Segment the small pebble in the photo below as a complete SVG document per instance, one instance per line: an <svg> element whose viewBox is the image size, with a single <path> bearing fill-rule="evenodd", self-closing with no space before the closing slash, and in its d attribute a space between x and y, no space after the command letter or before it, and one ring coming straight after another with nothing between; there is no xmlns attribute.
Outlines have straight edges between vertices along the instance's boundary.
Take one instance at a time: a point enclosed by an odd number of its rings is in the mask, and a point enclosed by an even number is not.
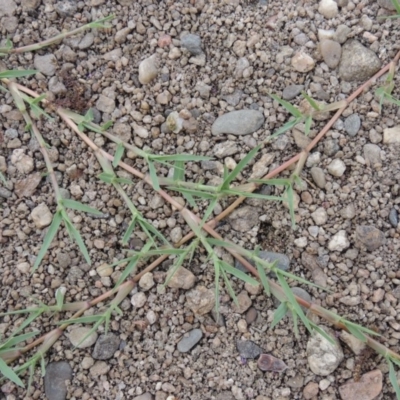
<svg viewBox="0 0 400 400"><path fill-rule="evenodd" d="M195 329L191 331L180 340L177 347L179 352L184 353L188 352L189 351L202 339L203 335L201 329Z"/></svg>
<svg viewBox="0 0 400 400"><path fill-rule="evenodd" d="M263 351L263 349L250 340L242 341L244 340L237 340L236 345L237 349L241 357L243 357L247 359L254 359L258 357Z"/></svg>
<svg viewBox="0 0 400 400"><path fill-rule="evenodd" d="M399 216L397 210L394 208L392 208L389 213L389 221L391 225L395 228L398 226L399 222Z"/></svg>

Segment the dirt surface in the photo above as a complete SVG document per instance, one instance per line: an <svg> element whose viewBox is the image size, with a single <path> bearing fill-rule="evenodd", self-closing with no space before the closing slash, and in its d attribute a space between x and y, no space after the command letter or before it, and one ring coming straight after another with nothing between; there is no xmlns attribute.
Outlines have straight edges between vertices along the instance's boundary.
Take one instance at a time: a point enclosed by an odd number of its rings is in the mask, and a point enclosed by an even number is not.
<svg viewBox="0 0 400 400"><path fill-rule="evenodd" d="M0 7L0 38L10 37L15 48L37 42L111 14L116 16L109 31L92 31L37 52L12 55L1 60L1 68L40 69L39 75L19 81L39 93L46 93L54 105L62 105L83 112L93 106L97 122L115 121L111 131L140 148L160 154L190 153L215 157L216 164L190 163L185 179L213 183L220 182L222 165L232 166L289 119L288 113L267 95L271 92L285 97L298 106L302 99L294 85L301 85L315 100L330 103L344 99L375 72L367 68L377 62L379 68L391 61L400 47L400 19L379 19L393 12L385 8L390 2L338 0L339 9L313 1L249 1L61 0L7 0ZM362 399L355 394L340 394L339 388L355 376L379 369L383 374L382 388L373 399L395 399L385 361L373 352L357 355L342 341L343 360L329 374L317 374L310 369L307 346L310 336L302 326L300 339L294 337L291 319L287 317L273 330L269 329L277 303L234 278L233 288L242 295L243 307L235 308L225 288L221 283L221 312L224 321L218 325L211 311L199 316L189 304L190 296L201 288L214 289L214 270L201 250L184 266L196 276L188 289L162 287L170 263L164 263L122 302L123 315L113 315L105 347L113 349L110 356L102 355L102 343L79 349L73 347L70 328L45 356L46 364L66 360L73 372L66 396L60 390L53 399L221 400L268 399ZM217 228L219 233L250 250L259 244L262 250L286 254L290 260L289 271L329 289L330 293L301 285L315 302L353 321L384 334L388 346L399 353L400 323L400 249L398 213L400 206L400 142L388 143L386 130L400 125L399 107L384 104L380 114L374 85L353 102L313 151L302 173L303 185L297 186L296 228L292 230L289 212L285 205L255 200L245 201L243 214L229 218ZM101 170L92 152L59 119L36 122L49 145L49 151L63 194L96 208L104 214L100 219L72 211L71 218L81 232L92 258L90 267L62 227L37 272L29 274L49 224L39 227L31 216L34 209L44 203L54 215L54 196L37 143L24 129L25 125L9 94L0 93L0 165L8 183L0 187L0 312L32 306L34 299L53 305L56 288L65 286L67 302L88 301L110 289L118 280L122 266L105 273L98 267L126 257L121 241L131 215L117 193L96 178ZM126 189L139 210L173 242L189 231L182 217L141 181ZM261 157L269 153L269 172L300 151L310 140L299 131L289 131L264 148L239 180L245 183ZM265 118L261 128L246 135L214 134L211 129L217 117L232 110L258 110ZM288 365L284 372L262 372L256 360L241 357L236 346L237 340L249 340ZM45 399L45 382L36 371L31 394L10 385L3 386L0 395L8 399ZM45 316L34 322L30 328L48 333L63 316ZM198 345L184 353L178 345L185 333L200 329ZM170 132L164 121L173 110L179 112L184 122L181 132ZM145 72L157 68L156 76L144 85L138 64L155 54ZM0 333L9 334L20 320L14 317L0 318ZM113 154L115 146L99 134L89 133L94 142ZM129 151L123 160L145 173L148 167ZM146 238L138 232L129 246L139 249ZM326 121L314 121L309 138L314 138ZM356 41L363 46L362 57L355 51L345 52ZM332 39L337 45L321 50L323 38ZM197 36L193 43L181 45L188 32ZM92 313L100 312L106 306L101 302ZM216 213L230 204L222 201ZM394 97L399 97L398 79ZM167 166L158 172L168 175ZM39 209L42 218L47 209Z"/></svg>

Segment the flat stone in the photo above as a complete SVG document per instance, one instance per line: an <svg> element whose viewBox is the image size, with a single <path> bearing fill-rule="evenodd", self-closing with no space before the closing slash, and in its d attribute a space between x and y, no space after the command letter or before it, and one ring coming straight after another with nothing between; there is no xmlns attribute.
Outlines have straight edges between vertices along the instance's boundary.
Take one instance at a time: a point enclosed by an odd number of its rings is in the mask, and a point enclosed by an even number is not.
<svg viewBox="0 0 400 400"><path fill-rule="evenodd" d="M283 361L269 354L261 354L258 360L257 365L260 370L264 371L281 372L285 371L288 367Z"/></svg>
<svg viewBox="0 0 400 400"><path fill-rule="evenodd" d="M392 208L389 213L389 216L388 216L390 224L395 228L398 226L399 222L399 216L397 210L394 208Z"/></svg>
<svg viewBox="0 0 400 400"><path fill-rule="evenodd" d="M181 37L181 45L186 49L192 54L195 55L200 55L203 51L202 52L201 42L201 38L197 35L191 34L187 34Z"/></svg>
<svg viewBox="0 0 400 400"><path fill-rule="evenodd" d="M382 390L382 381L383 379L382 372L378 369L362 375L359 381L355 382L352 380L339 387L339 392L342 400L372 400L378 397Z"/></svg>
<svg viewBox="0 0 400 400"><path fill-rule="evenodd" d="M228 218L229 221L233 229L239 232L247 232L254 228L254 227L258 225L259 219L259 214L258 209L250 206L245 206L235 210Z"/></svg>
<svg viewBox="0 0 400 400"><path fill-rule="evenodd" d="M179 267L169 281L167 285L168 287L172 288L183 289L187 290L192 288L194 286L196 279L195 275L190 271L187 269L183 267ZM172 268L168 271L170 272L175 267L170 267Z"/></svg>
<svg viewBox="0 0 400 400"><path fill-rule="evenodd" d="M333 344L317 332L315 332L309 339L307 343L307 357L310 368L314 374L322 376L328 376L334 372L344 358L344 354L339 342L331 329L320 325L319 328L325 331L332 338Z"/></svg>
<svg viewBox="0 0 400 400"><path fill-rule="evenodd" d="M149 272L147 272L140 278L139 282L139 286L143 291L147 291L151 289L155 284L153 277L153 273Z"/></svg>
<svg viewBox="0 0 400 400"><path fill-rule="evenodd" d="M186 298L188 303L189 308L196 314L201 316L206 314L212 310L215 304L215 291L211 289L207 289L206 287L202 286L197 286L196 288L190 291L186 294Z"/></svg>
<svg viewBox="0 0 400 400"><path fill-rule="evenodd" d="M342 49L341 51L341 46L338 42L331 40L324 40L320 45L321 54L323 58L325 63L327 64L329 68L334 69L337 67L340 61L341 55Z"/></svg>
<svg viewBox="0 0 400 400"><path fill-rule="evenodd" d="M21 174L27 174L33 171L34 167L34 163L33 158L29 156L24 154L24 150L21 148L14 150L11 156L11 163L16 166L16 167Z"/></svg>
<svg viewBox="0 0 400 400"><path fill-rule="evenodd" d="M326 180L324 171L321 168L317 167L312 167L310 171L312 177L315 183L319 188L324 189L326 185Z"/></svg>
<svg viewBox="0 0 400 400"><path fill-rule="evenodd" d="M19 198L32 196L32 195L39 184L41 182L42 176L39 172L36 172L31 174L25 178L16 182L14 190L17 195Z"/></svg>
<svg viewBox="0 0 400 400"><path fill-rule="evenodd" d="M304 387L303 391L303 395L305 400L310 400L317 397L317 396L319 392L319 387L318 383L314 382L310 382Z"/></svg>
<svg viewBox="0 0 400 400"><path fill-rule="evenodd" d="M215 145L213 150L214 154L217 158L223 158L236 154L239 150L238 146L237 146L236 142L227 140L229 141L222 142Z"/></svg>
<svg viewBox="0 0 400 400"><path fill-rule="evenodd" d="M41 203L41 204L34 208L31 213L31 217L37 228L41 229L51 224L53 218L51 213L48 207L45 203Z"/></svg>
<svg viewBox="0 0 400 400"><path fill-rule="evenodd" d="M238 135L245 135L250 134L256 131L261 128L264 123L265 119L262 113L256 110L239 110L227 113L217 118L213 124L211 129L213 135L229 134Z"/></svg>
<svg viewBox="0 0 400 400"><path fill-rule="evenodd" d="M77 327L79 328L72 329L69 334L68 337L74 347L82 349L84 348L91 347L96 341L98 336L96 332L91 332L91 328L85 327Z"/></svg>
<svg viewBox="0 0 400 400"><path fill-rule="evenodd" d="M380 164L382 162L381 157L381 150L379 146L375 144L369 143L365 145L364 145L363 149L364 157L368 164L372 166L376 164Z"/></svg>
<svg viewBox="0 0 400 400"><path fill-rule="evenodd" d="M388 144L400 144L400 125L399 125L392 128L386 128L384 129L383 138L383 143Z"/></svg>
<svg viewBox="0 0 400 400"><path fill-rule="evenodd" d="M67 386L65 381L72 380L72 369L68 362L61 361L59 362L55 362L49 363L46 367L45 377L44 379L45 393L48 400L62 400L66 399L67 393Z"/></svg>
<svg viewBox="0 0 400 400"><path fill-rule="evenodd" d="M250 340L237 340L236 345L237 349L241 357L248 359L256 359L259 355L263 353L263 349Z"/></svg>
<svg viewBox="0 0 400 400"><path fill-rule="evenodd" d="M339 338L345 343L346 343L353 352L355 355L359 355L366 348L366 344L349 333L343 330L340 334Z"/></svg>
<svg viewBox="0 0 400 400"><path fill-rule="evenodd" d="M247 311L245 317L246 323L249 325L253 323L257 318L258 314L257 310L253 307L250 307Z"/></svg>
<svg viewBox="0 0 400 400"><path fill-rule="evenodd" d="M93 350L92 357L97 360L106 360L112 358L115 352L118 350L120 342L120 338L112 333L108 333L100 336L97 341Z"/></svg>
<svg viewBox="0 0 400 400"><path fill-rule="evenodd" d="M201 329L195 329L191 331L189 331L187 336L185 335L180 341L177 346L179 352L184 353L188 352L189 351L202 339L203 335Z"/></svg>
<svg viewBox="0 0 400 400"><path fill-rule="evenodd" d="M0 17L6 16L9 15L9 16L13 15L16 10L17 6L14 0L1 0L0 5Z"/></svg>
<svg viewBox="0 0 400 400"><path fill-rule="evenodd" d="M371 50L365 47L359 42L355 40L352 40L345 43L342 50L342 55L339 67L339 76L344 80L350 82L365 81L375 74L381 67L381 62L375 53Z"/></svg>
<svg viewBox="0 0 400 400"><path fill-rule="evenodd" d="M344 122L344 128L347 134L352 137L356 136L361 126L361 120L358 114L352 114L346 118Z"/></svg>
<svg viewBox="0 0 400 400"><path fill-rule="evenodd" d="M298 96L304 88L304 85L290 85L286 87L285 88L282 93L282 98L285 100L292 100Z"/></svg>
<svg viewBox="0 0 400 400"><path fill-rule="evenodd" d="M62 17L64 18L73 16L77 11L77 4L75 0L62 0L57 2L54 6L55 11Z"/></svg>
<svg viewBox="0 0 400 400"><path fill-rule="evenodd" d="M355 235L356 241L366 247L367 250L372 252L376 250L384 244L385 244L386 240L384 233L378 229L373 226L369 225L360 225L356 227L356 233Z"/></svg>

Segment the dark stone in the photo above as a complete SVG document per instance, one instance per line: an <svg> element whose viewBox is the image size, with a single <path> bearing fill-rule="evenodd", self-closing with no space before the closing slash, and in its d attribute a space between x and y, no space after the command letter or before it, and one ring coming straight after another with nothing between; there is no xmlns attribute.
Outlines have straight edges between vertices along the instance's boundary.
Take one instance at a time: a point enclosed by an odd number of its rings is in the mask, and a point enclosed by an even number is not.
<svg viewBox="0 0 400 400"><path fill-rule="evenodd" d="M67 395L67 386L65 381L72 379L72 369L68 362L60 361L62 362L54 362L47 365L44 379L45 393L48 400L64 400Z"/></svg>
<svg viewBox="0 0 400 400"><path fill-rule="evenodd" d="M252 341L248 340L246 341L238 340L236 344L237 345L237 349L241 357L248 359L254 359L258 357L263 351L263 349L257 345Z"/></svg>
<svg viewBox="0 0 400 400"><path fill-rule="evenodd" d="M397 210L394 208L392 208L389 213L389 221L391 225L395 228L397 227L399 222L399 218Z"/></svg>
<svg viewBox="0 0 400 400"><path fill-rule="evenodd" d="M356 240L360 243L365 246L368 251L373 251L377 249L384 244L386 240L383 232L373 226L367 225L361 225L356 227Z"/></svg>
<svg viewBox="0 0 400 400"><path fill-rule="evenodd" d="M258 255L258 257L270 263L277 261L277 268L278 268L286 272L289 268L290 261L288 257L284 254L272 252L264 251L260 251ZM244 272L248 272L247 271L243 264L236 260L235 263L235 268L236 268ZM249 262L255 267L255 263L252 261Z"/></svg>
<svg viewBox="0 0 400 400"><path fill-rule="evenodd" d="M189 351L200 341L203 336L203 332L199 329L195 329L191 331L190 331L188 336L183 337L179 342L177 347L179 352L184 353L185 353Z"/></svg>
<svg viewBox="0 0 400 400"><path fill-rule="evenodd" d="M112 333L107 333L109 334L104 334L99 337L95 345L92 355L93 358L99 360L106 360L111 358L118 349L120 344L120 338Z"/></svg>

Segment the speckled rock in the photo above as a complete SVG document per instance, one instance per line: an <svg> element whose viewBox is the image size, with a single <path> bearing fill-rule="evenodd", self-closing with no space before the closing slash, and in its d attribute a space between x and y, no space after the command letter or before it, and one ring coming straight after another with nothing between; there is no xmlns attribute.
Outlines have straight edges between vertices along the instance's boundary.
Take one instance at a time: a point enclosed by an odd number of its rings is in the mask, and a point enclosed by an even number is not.
<svg viewBox="0 0 400 400"><path fill-rule="evenodd" d="M228 219L233 229L239 232L247 232L253 228L258 225L259 219L259 214L258 210L254 207L249 206L245 206L236 210L230 215Z"/></svg>
<svg viewBox="0 0 400 400"><path fill-rule="evenodd" d="M332 69L336 68L338 65L340 61L341 55L341 47L339 43L335 41L331 40L325 40L320 44L320 48L322 56L326 64Z"/></svg>
<svg viewBox="0 0 400 400"><path fill-rule="evenodd" d="M181 37L181 45L188 50L191 54L196 55L202 54L201 39L198 35L191 34L187 34Z"/></svg>
<svg viewBox="0 0 400 400"><path fill-rule="evenodd" d="M307 357L310 368L314 374L322 376L327 376L334 372L344 358L344 354L339 342L336 338L333 331L329 328L320 325L320 329L324 330L327 334L331 336L333 343L329 341L320 334L316 332L310 338L307 343Z"/></svg>
<svg viewBox="0 0 400 400"><path fill-rule="evenodd" d="M37 228L41 229L51 224L53 218L51 213L48 207L45 203L41 203L41 204L34 208L31 213L31 217Z"/></svg>
<svg viewBox="0 0 400 400"><path fill-rule="evenodd" d="M190 271L183 267L181 267L177 269L177 270L171 278L168 283L167 286L171 288L176 288L183 289L187 290L192 288L194 286L196 279L195 275ZM171 267L170 271L174 268L172 267Z"/></svg>
<svg viewBox="0 0 400 400"><path fill-rule="evenodd" d="M344 128L348 135L352 137L356 136L361 126L361 120L358 114L352 114L344 120Z"/></svg>
<svg viewBox="0 0 400 400"><path fill-rule="evenodd" d="M375 251L384 244L385 244L386 240L384 233L378 229L373 226L369 225L360 225L356 227L356 233L355 237L357 242L362 245L369 251Z"/></svg>
<svg viewBox="0 0 400 400"><path fill-rule="evenodd" d="M263 349L250 340L237 340L236 345L237 349L241 357L248 359L254 359L258 357L263 351Z"/></svg>
<svg viewBox="0 0 400 400"><path fill-rule="evenodd" d="M339 75L343 80L351 82L356 81L365 81L375 74L381 67L381 62L375 53L371 50L365 47L359 42L355 40L352 40L345 43L342 50L342 55L339 67Z"/></svg>
<svg viewBox="0 0 400 400"><path fill-rule="evenodd" d="M153 55L143 60L139 65L139 79L140 83L144 85L149 83L154 80L157 76L158 75L157 56L156 54Z"/></svg>
<svg viewBox="0 0 400 400"><path fill-rule="evenodd" d="M186 294L186 298L188 303L189 308L197 315L202 315L206 314L212 310L215 304L215 291L211 289L207 289L206 287L202 286L198 286Z"/></svg>
<svg viewBox="0 0 400 400"><path fill-rule="evenodd" d="M93 350L92 357L97 360L106 360L112 358L114 354L117 350L119 346L120 342L120 338L112 333L108 333L100 336L97 341Z"/></svg>
<svg viewBox="0 0 400 400"><path fill-rule="evenodd" d="M315 62L312 57L305 53L301 51L298 51L293 57L291 61L291 64L294 69L299 72L304 73L311 71L315 66Z"/></svg>
<svg viewBox="0 0 400 400"><path fill-rule="evenodd" d="M328 246L329 250L334 251L338 251L340 252L344 250L350 246L350 242L347 238L347 234L345 230L341 230L335 234L329 242Z"/></svg>
<svg viewBox="0 0 400 400"><path fill-rule="evenodd" d="M239 110L227 113L221 116L216 119L212 126L212 134L215 135L227 134L240 135L245 135L250 134L256 131L261 128L264 123L264 117L262 113L258 111L254 110Z"/></svg>

